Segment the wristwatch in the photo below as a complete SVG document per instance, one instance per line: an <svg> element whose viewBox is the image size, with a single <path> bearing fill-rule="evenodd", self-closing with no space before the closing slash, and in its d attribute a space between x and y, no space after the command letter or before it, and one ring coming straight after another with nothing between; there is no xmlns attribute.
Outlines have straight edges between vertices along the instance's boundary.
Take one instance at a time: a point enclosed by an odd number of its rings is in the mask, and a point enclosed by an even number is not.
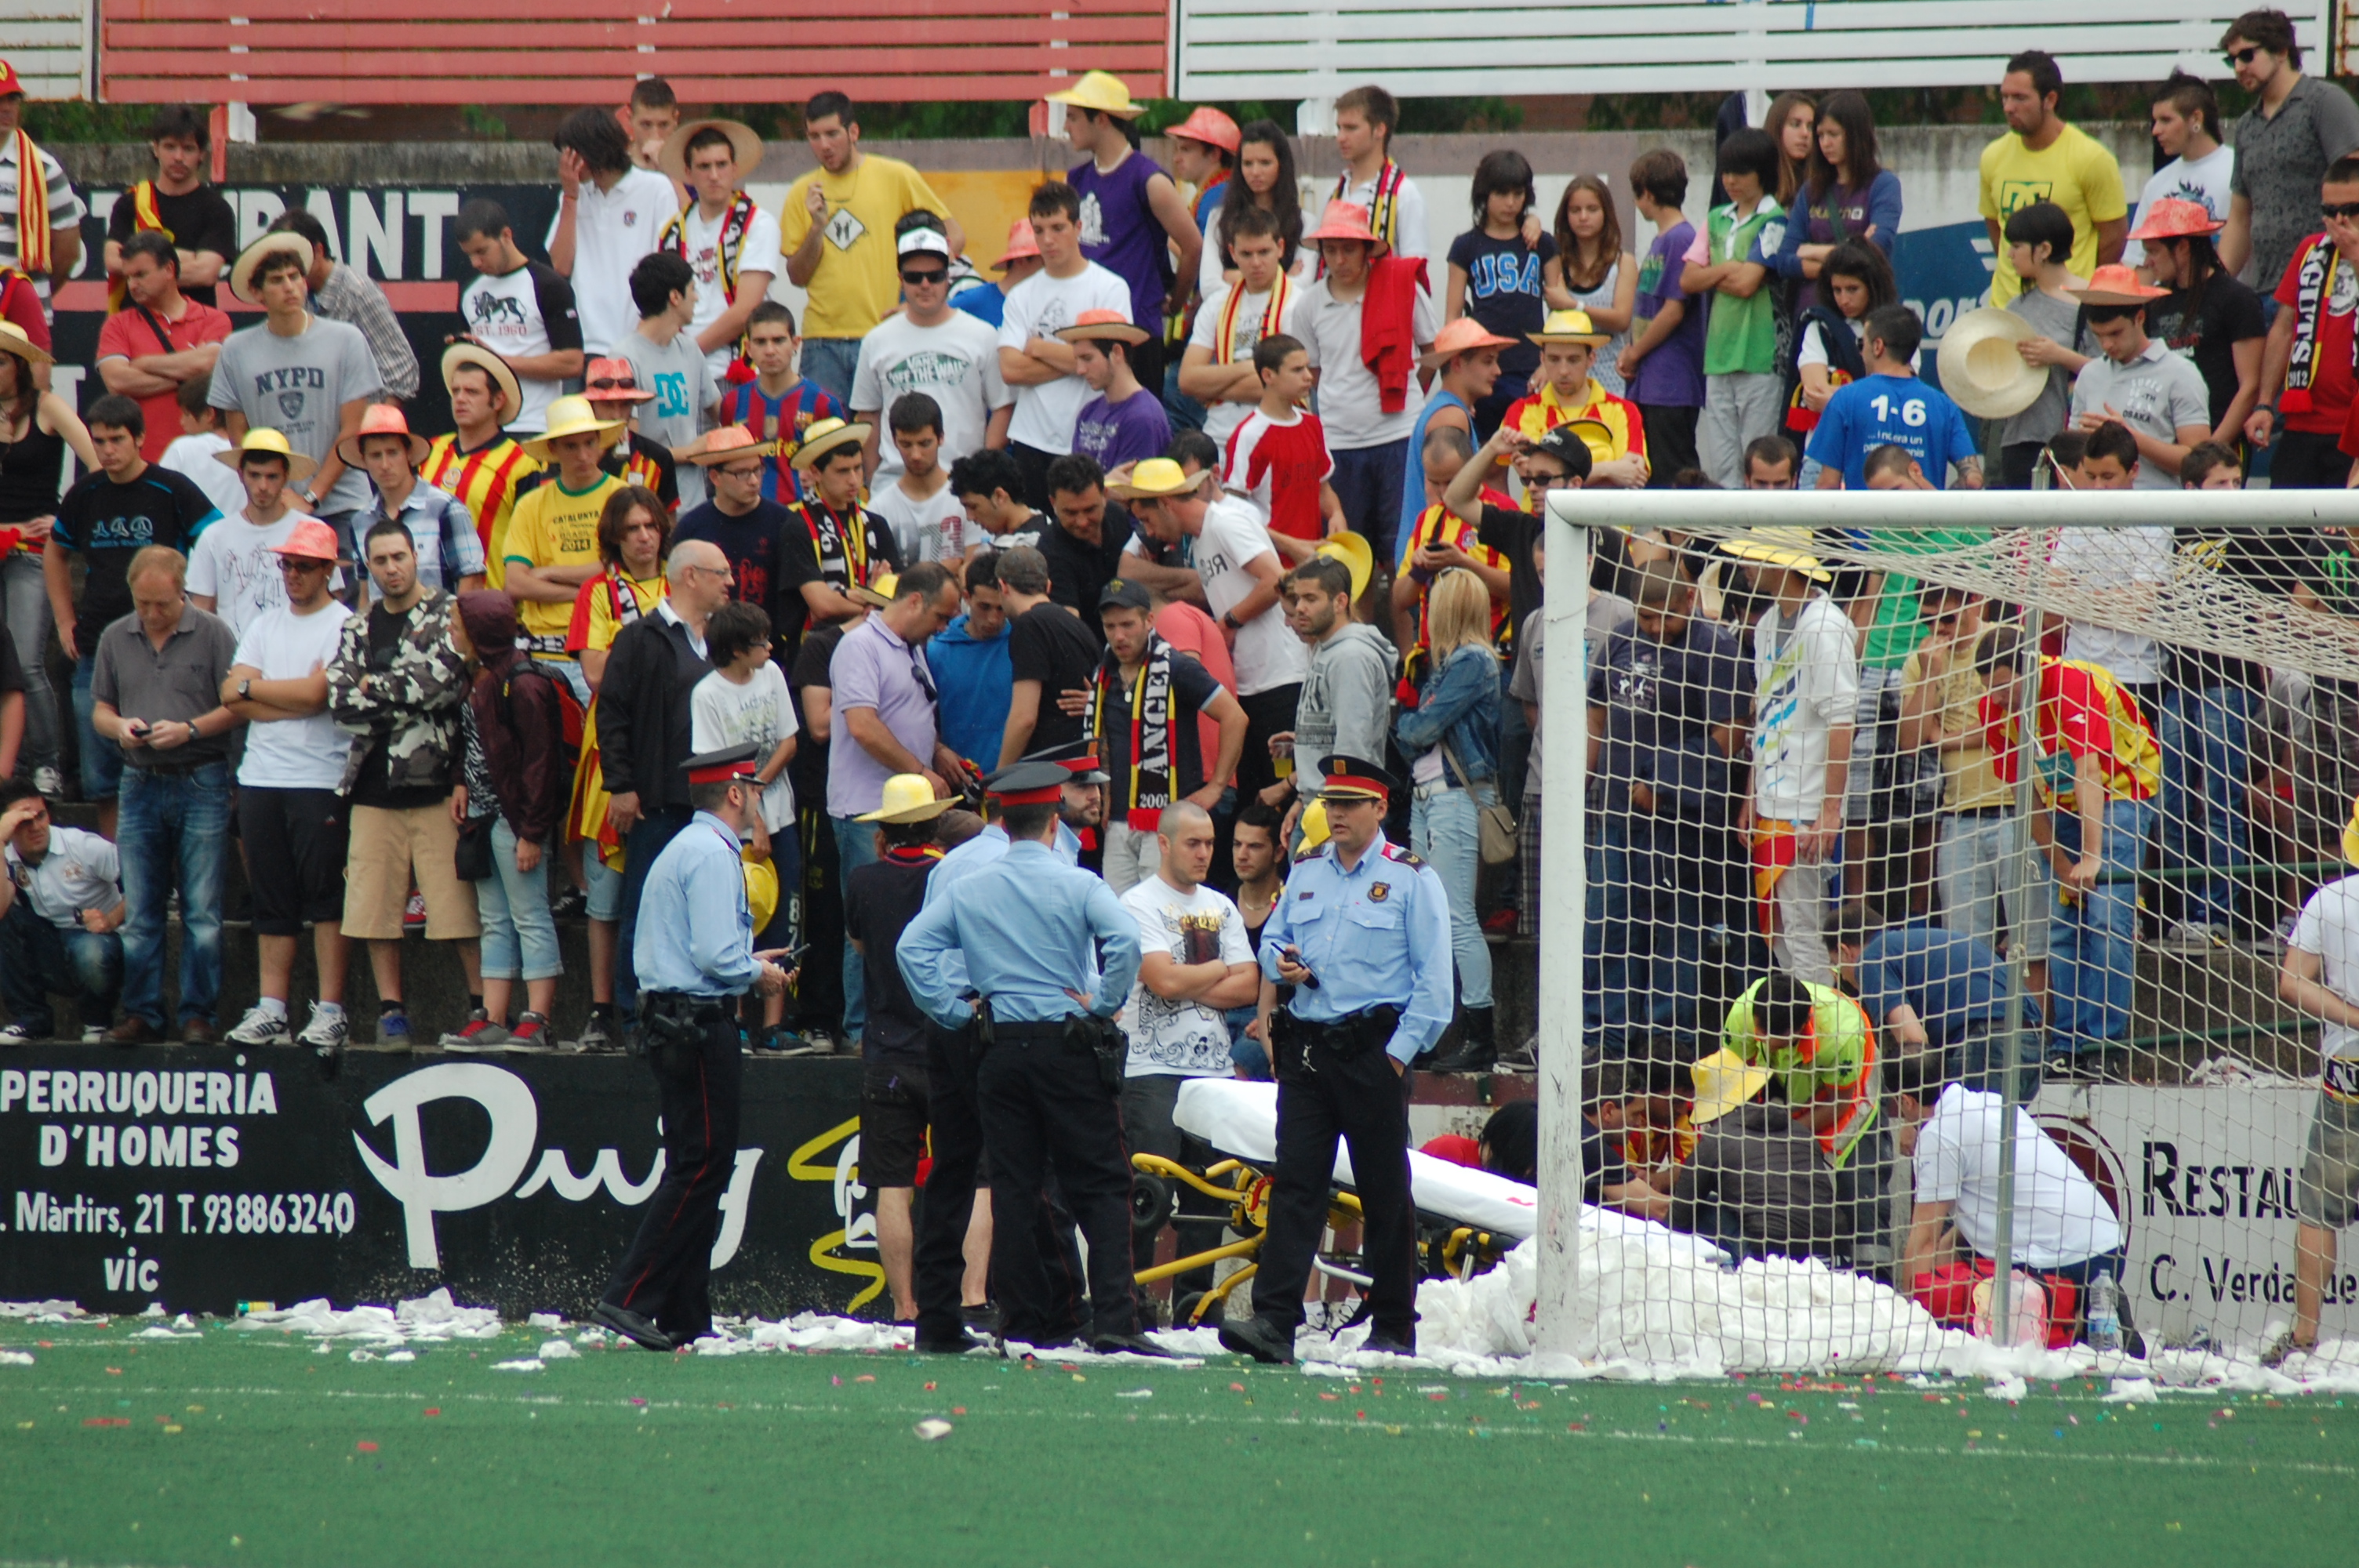
<svg viewBox="0 0 2359 1568"><path fill-rule="evenodd" d="M237 688L239 699L244 700L250 700L250 694L252 683L251 678L242 678Z"/></svg>
<svg viewBox="0 0 2359 1568"><path fill-rule="evenodd" d="M1233 611L1224 611L1221 618L1221 622L1224 627L1233 632L1237 632L1243 629L1241 622L1235 619Z"/></svg>

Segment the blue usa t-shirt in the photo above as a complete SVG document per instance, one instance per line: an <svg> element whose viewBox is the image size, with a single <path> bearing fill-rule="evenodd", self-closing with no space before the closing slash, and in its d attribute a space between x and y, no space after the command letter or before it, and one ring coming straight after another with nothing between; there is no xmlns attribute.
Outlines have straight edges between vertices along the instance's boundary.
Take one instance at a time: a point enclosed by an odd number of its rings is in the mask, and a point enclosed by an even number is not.
<svg viewBox="0 0 2359 1568"><path fill-rule="evenodd" d="M1980 449L1957 406L1946 395L1917 378L1872 375L1838 389L1823 409L1809 443L1808 455L1826 467L1841 469L1845 489L1864 489L1864 462L1868 452L1882 445L1896 444L1910 451L1935 489L1945 489L1949 466L1959 460L1979 456Z"/></svg>

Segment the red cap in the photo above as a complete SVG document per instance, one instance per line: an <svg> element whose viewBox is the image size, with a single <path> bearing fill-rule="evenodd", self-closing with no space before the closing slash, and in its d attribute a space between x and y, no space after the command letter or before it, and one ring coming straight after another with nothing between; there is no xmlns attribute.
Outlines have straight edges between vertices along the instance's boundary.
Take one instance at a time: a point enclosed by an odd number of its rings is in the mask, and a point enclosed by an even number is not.
<svg viewBox="0 0 2359 1568"><path fill-rule="evenodd" d="M11 63L0 59L0 97L14 95L26 95L27 91Z"/></svg>
<svg viewBox="0 0 2359 1568"><path fill-rule="evenodd" d="M689 772L689 782L692 786L728 783L742 779L750 779L757 776L756 768L751 761L732 761L699 768L691 768Z"/></svg>

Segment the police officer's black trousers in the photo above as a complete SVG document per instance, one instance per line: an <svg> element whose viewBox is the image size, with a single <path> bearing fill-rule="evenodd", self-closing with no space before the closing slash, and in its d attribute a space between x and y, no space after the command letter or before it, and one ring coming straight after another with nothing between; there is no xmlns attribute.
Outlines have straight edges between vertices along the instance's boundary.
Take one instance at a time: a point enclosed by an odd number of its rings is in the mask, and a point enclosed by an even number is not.
<svg viewBox="0 0 2359 1568"><path fill-rule="evenodd" d="M709 1281L712 1252L718 1231L721 1201L733 1176L740 1133L742 1050L733 1003L716 1005L691 1048L677 1050L650 1049L648 1059L657 1081L664 1130L665 1173L647 1205L640 1229L608 1285L603 1300L648 1318L679 1344L709 1333L712 1327Z"/></svg>
<svg viewBox="0 0 2359 1568"><path fill-rule="evenodd" d="M1289 1339L1304 1317L1304 1292L1326 1222L1339 1137L1349 1144L1357 1195L1364 1210L1363 1251L1365 1270L1375 1281L1366 1296L1375 1332L1415 1343L1416 1224L1408 1174L1408 1081L1383 1050L1371 1044L1347 1059L1320 1039L1305 1047L1279 1052L1276 1168L1267 1229L1253 1283L1253 1312Z"/></svg>
<svg viewBox="0 0 2359 1568"><path fill-rule="evenodd" d="M965 1241L984 1162L984 1139L978 1098L973 1025L955 1031L928 1026L929 1133L932 1160L920 1199L914 1278L919 1340L930 1344L950 1344L960 1336ZM1080 1330L1084 1278L1070 1217L1040 1194L1019 1203L1017 1188L995 1186L992 1195L995 1236L1003 1229L1029 1235L1047 1292L1049 1331L1060 1341Z"/></svg>
<svg viewBox="0 0 2359 1568"><path fill-rule="evenodd" d="M1092 1309L1091 1337L1136 1333L1136 1313L1131 1269L1131 1171L1114 1092L1103 1083L1095 1053L1070 1036L1064 1024L1000 1023L977 1073L984 1134L990 1149L995 1201L992 1276L1006 1338L1036 1345L1056 1344L1071 1334L1056 1311L1055 1294L1032 1226L1017 1223L998 1202L997 1194L1041 1195L1051 1174L1088 1245L1087 1265Z"/></svg>

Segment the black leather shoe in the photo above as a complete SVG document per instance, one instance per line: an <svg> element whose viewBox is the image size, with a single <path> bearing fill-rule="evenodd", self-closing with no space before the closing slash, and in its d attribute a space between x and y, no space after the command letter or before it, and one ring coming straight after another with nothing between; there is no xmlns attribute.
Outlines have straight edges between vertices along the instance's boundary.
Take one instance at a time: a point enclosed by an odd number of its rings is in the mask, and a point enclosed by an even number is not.
<svg viewBox="0 0 2359 1568"><path fill-rule="evenodd" d="M647 1318L627 1309L601 1302L594 1306L592 1314L595 1321L652 1351L668 1354L675 1348L673 1340Z"/></svg>
<svg viewBox="0 0 2359 1568"><path fill-rule="evenodd" d="M1144 1335L1121 1335L1117 1336L1101 1336L1092 1340L1090 1347L1093 1353L1103 1355L1128 1354L1157 1358L1174 1358L1174 1353L1158 1345Z"/></svg>
<svg viewBox="0 0 2359 1568"><path fill-rule="evenodd" d="M1386 1335L1372 1332L1361 1348L1364 1351L1387 1354L1411 1358L1417 1354L1414 1343Z"/></svg>
<svg viewBox="0 0 2359 1568"><path fill-rule="evenodd" d="M1249 1356L1260 1362L1272 1365L1292 1365L1295 1359L1291 1340L1265 1320L1257 1318L1226 1319L1219 1326L1219 1338L1223 1347L1234 1353Z"/></svg>

